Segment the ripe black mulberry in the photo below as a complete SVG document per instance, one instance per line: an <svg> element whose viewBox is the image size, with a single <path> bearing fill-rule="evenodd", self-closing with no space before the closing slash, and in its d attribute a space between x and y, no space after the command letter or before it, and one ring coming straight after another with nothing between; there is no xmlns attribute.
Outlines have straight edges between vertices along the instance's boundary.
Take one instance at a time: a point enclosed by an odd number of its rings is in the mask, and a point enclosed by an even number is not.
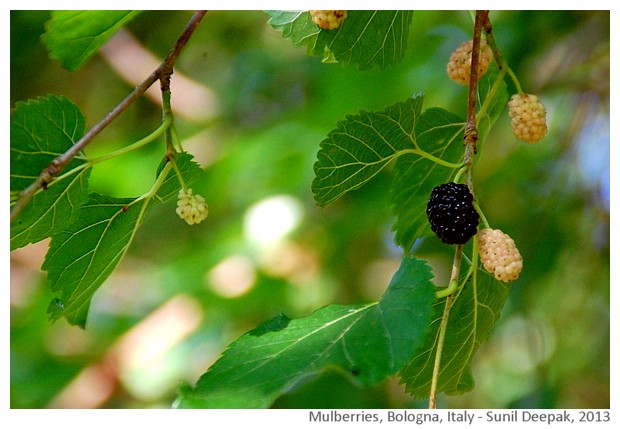
<svg viewBox="0 0 620 429"><path fill-rule="evenodd" d="M441 241L447 244L465 244L477 233L477 229L479 222L479 215L473 205L473 196L466 184L458 184L451 182L434 188L428 201L426 212L433 232L439 237Z"/></svg>

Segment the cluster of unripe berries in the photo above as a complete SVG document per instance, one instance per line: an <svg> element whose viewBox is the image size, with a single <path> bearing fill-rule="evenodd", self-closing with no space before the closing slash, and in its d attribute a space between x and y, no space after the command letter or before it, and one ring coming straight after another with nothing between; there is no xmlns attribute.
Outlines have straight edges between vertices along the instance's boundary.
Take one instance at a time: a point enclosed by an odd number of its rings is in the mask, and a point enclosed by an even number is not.
<svg viewBox="0 0 620 429"><path fill-rule="evenodd" d="M547 133L546 116L546 109L536 95L520 93L512 96L508 104L509 114L511 118L511 127L516 138L527 143L535 143L541 140ZM448 77L459 84L466 85L470 83L473 41L471 40L464 43L451 54L447 67ZM494 57L492 49L485 40L481 40L477 69L477 76L478 80L485 74Z"/></svg>
<svg viewBox="0 0 620 429"><path fill-rule="evenodd" d="M480 231L477 236L478 242L478 250L481 262L487 271L493 274L496 279L503 282L509 282L517 279L523 267L523 260L512 238L498 229L485 228Z"/></svg>
<svg viewBox="0 0 620 429"><path fill-rule="evenodd" d="M190 225L197 224L206 219L208 215L208 207L204 197L198 194L194 195L192 189L188 189L186 190L182 189L179 191L177 204L176 213Z"/></svg>
<svg viewBox="0 0 620 429"><path fill-rule="evenodd" d="M511 98L508 104L509 112L511 119L511 127L516 138L527 143L535 143L541 140L547 134L546 116L546 112L545 108L536 95L526 94L514 94Z"/></svg>
<svg viewBox="0 0 620 429"><path fill-rule="evenodd" d="M310 10L309 12L312 19L314 23L318 25L321 29L332 30L337 29L347 17L347 10Z"/></svg>
<svg viewBox="0 0 620 429"><path fill-rule="evenodd" d="M504 282L512 281L517 279L523 267L522 258L512 239L501 231L487 228L477 231L480 217L473 204L473 196L466 185L450 182L434 188L428 201L426 212L432 230L443 243L450 244L464 244L477 234L478 250L483 267L498 280Z"/></svg>
<svg viewBox="0 0 620 429"><path fill-rule="evenodd" d="M469 85L470 81L473 45L473 40L465 42L452 53L447 66L447 71L450 78L458 84ZM477 68L477 79L480 80L487 70L493 59L493 52L491 48L485 40L481 40Z"/></svg>

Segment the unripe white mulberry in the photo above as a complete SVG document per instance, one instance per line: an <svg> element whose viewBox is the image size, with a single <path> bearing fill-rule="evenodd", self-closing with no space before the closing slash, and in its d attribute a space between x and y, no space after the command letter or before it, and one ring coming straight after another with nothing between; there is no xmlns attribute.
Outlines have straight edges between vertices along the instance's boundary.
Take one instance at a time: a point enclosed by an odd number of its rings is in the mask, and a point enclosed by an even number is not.
<svg viewBox="0 0 620 429"><path fill-rule="evenodd" d="M187 191L183 189L179 190L176 213L190 225L198 224L208 217L208 207L204 197L198 194L194 195L192 189L187 189Z"/></svg>
<svg viewBox="0 0 620 429"><path fill-rule="evenodd" d="M536 95L521 93L523 94L513 94L508 104L509 114L511 118L511 127L516 138L528 143L535 143L541 140L547 134L546 114L546 110L544 106L538 99Z"/></svg>
<svg viewBox="0 0 620 429"><path fill-rule="evenodd" d="M471 40L464 43L452 53L447 66L447 72L450 78L457 83L464 85L469 85L471 72L471 62L473 47L473 41ZM480 51L478 59L477 76L478 81L485 74L489 66L493 60L493 52L491 48L485 40L480 40Z"/></svg>
<svg viewBox="0 0 620 429"><path fill-rule="evenodd" d="M318 25L321 29L332 30L337 29L347 17L347 10L309 10L310 14L314 23Z"/></svg>
<svg viewBox="0 0 620 429"><path fill-rule="evenodd" d="M479 256L482 263L487 271L494 275L497 280L504 282L509 282L517 279L523 267L523 260L512 238L498 229L484 228L477 235Z"/></svg>

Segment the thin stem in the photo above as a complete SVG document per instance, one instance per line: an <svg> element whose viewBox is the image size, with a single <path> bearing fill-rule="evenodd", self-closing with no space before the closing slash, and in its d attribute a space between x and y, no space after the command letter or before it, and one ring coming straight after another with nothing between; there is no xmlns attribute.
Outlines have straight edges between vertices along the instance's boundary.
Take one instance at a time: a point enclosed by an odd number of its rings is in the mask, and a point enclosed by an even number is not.
<svg viewBox="0 0 620 429"><path fill-rule="evenodd" d="M466 183L473 195L474 193L472 172L473 168L473 159L477 150L476 146L478 138L476 118L476 110L479 54L482 30L486 23L490 28L490 23L488 17L489 11L476 11L475 18L472 51L470 80L469 85L467 109L467 120L464 135L464 141L465 151L463 159L464 167L456 174L459 178L464 174ZM440 296L446 295L444 310L439 329L429 397L429 409L435 409L437 405L436 401L443 349L451 307L456 298L454 294L458 289L458 282L462 258L463 246L458 244L455 253L449 286L446 290L439 292Z"/></svg>
<svg viewBox="0 0 620 429"><path fill-rule="evenodd" d="M455 176L453 180L453 182L458 183L462 182L461 181L462 176L469 170L469 168L468 166L465 166L461 167Z"/></svg>
<svg viewBox="0 0 620 429"><path fill-rule="evenodd" d="M457 291L458 287L458 282L456 281L452 281L445 289L439 290L436 294L436 298L439 299L446 297L453 294Z"/></svg>
<svg viewBox="0 0 620 429"><path fill-rule="evenodd" d="M486 39L492 50L494 55L495 60L500 70L506 72L514 83L518 93L523 93L520 83L517 77L513 71L509 66L498 47L493 31L491 22L487 14L482 23L486 35Z"/></svg>
<svg viewBox="0 0 620 429"><path fill-rule="evenodd" d="M439 335L434 364L429 399L429 409L437 409L437 387L440 369L442 350L443 352L443 346L447 329L447 324L452 303L453 295L449 295L446 299L444 310L439 330Z"/></svg>
<svg viewBox="0 0 620 429"><path fill-rule="evenodd" d="M465 181L469 188L471 193L475 196L472 177L473 159L477 151L477 147L478 133L476 123L476 110L478 74L478 68L481 34L484 22L488 21L488 17L489 11L476 11L473 40L470 77L467 110L467 120L464 138L465 151L463 160L466 166L468 166L466 173Z"/></svg>
<svg viewBox="0 0 620 429"><path fill-rule="evenodd" d="M138 202L143 200L147 200L147 202L154 197L164 182L168 174L172 170L172 165L168 162L161 171L155 182L149 191L137 198L128 205L136 204Z"/></svg>
<svg viewBox="0 0 620 429"><path fill-rule="evenodd" d="M517 93L521 94L525 93L524 92L517 77L513 71L510 67L505 68L507 69L508 74L511 78L516 87Z"/></svg>
<svg viewBox="0 0 620 429"><path fill-rule="evenodd" d="M419 148L413 149L406 149L399 153L402 154L409 153L418 155L445 167L453 169L459 168L463 166L463 163L456 164L442 159L431 154Z"/></svg>
<svg viewBox="0 0 620 429"><path fill-rule="evenodd" d="M501 85L506 74L506 68L499 71L500 72L496 79L483 104L480 108L477 114L476 119L477 125L481 119L486 113L490 105L490 104Z"/></svg>
<svg viewBox="0 0 620 429"><path fill-rule="evenodd" d="M169 158L169 162L172 166L175 171L176 174L180 184L183 191L187 191L186 185L183 179L182 174L177 165L174 156L170 157Z"/></svg>
<svg viewBox="0 0 620 429"><path fill-rule="evenodd" d="M476 201L473 201L473 205L476 210L479 214L483 224L484 224L485 228L490 228L489 224L480 207Z"/></svg>
<svg viewBox="0 0 620 429"><path fill-rule="evenodd" d="M436 403L438 383L441 370L441 364L443 348L445 341L450 310L454 300L454 295L451 294L446 297L444 310L440 325L432 376L429 398L429 409L437 409L437 404ZM454 257L450 282L451 286L454 283L458 284L458 281L462 256L463 245L457 245Z"/></svg>
<svg viewBox="0 0 620 429"><path fill-rule="evenodd" d="M470 75L467 109L467 122L465 132L464 143L466 147L465 158L465 163L469 165L473 162L473 156L476 152L476 143L478 138L475 120L475 109L477 98L478 70L482 25L483 20L488 16L489 11L476 11L476 15L474 29Z"/></svg>
<svg viewBox="0 0 620 429"><path fill-rule="evenodd" d="M168 129L172 123L172 116L168 115L160 126L149 135L129 145L118 150L96 158L88 159L86 160L91 164L95 164L106 161L113 158L124 155L140 148L153 141L159 137Z"/></svg>
<svg viewBox="0 0 620 429"><path fill-rule="evenodd" d="M64 153L56 158L42 171L34 182L22 191L11 212L10 223L15 220L30 201L36 192L46 187L70 162L82 150L104 129L131 105L141 97L154 82L172 74L174 65L189 39L207 11L197 11L193 15L171 50L159 67L154 71L124 99L86 133L70 148Z"/></svg>

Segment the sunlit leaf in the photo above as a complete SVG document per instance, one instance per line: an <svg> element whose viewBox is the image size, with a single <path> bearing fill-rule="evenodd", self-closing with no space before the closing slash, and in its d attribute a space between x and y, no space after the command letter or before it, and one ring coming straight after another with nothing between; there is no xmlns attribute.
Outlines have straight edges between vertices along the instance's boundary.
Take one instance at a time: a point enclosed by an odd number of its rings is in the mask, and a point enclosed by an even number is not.
<svg viewBox="0 0 620 429"><path fill-rule="evenodd" d="M443 392L449 395L462 394L473 389L474 381L471 371L471 362L480 345L487 340L510 292L509 286L496 280L485 272L479 269L476 282L469 280L458 295L450 310L437 385L437 393ZM429 397L433 369L439 336L438 332L445 305L445 298L435 302L433 321L424 343L417 355L400 373L401 381L406 387L407 392L420 399Z"/></svg>
<svg viewBox="0 0 620 429"><path fill-rule="evenodd" d="M316 202L321 206L327 205L351 190L357 189L377 174L404 149L414 149L413 131L422 106L423 96L418 96L395 104L380 112L362 112L354 116L348 116L345 120L338 123L336 129L330 132L326 139L321 143L314 169L316 175L312 185Z"/></svg>
<svg viewBox="0 0 620 429"><path fill-rule="evenodd" d="M48 272L48 278L52 291L61 295L49 307L50 319L55 320L64 316L70 323L84 327L92 296L117 266L125 254L148 209L176 195L180 187L175 171L170 171L156 194L150 198L118 198L92 193L88 202L82 205L76 219L59 229L53 236L42 269ZM201 168L192 160L191 155L182 154L177 157L177 166L189 184L199 173Z"/></svg>
<svg viewBox="0 0 620 429"><path fill-rule="evenodd" d="M329 305L304 318L290 320L284 316L279 316L256 329L245 334L232 343L222 356L200 379L194 389L186 388L181 391L178 403L179 407L232 408L256 408L269 406L276 398L292 388L326 370L335 369L348 374L353 381L361 385L374 384L396 373L411 357L418 348L431 320L432 303L435 299L434 287L431 282L432 274L425 262L409 257L404 259L380 302L364 305Z"/></svg>
<svg viewBox="0 0 620 429"><path fill-rule="evenodd" d="M46 45L51 58L59 60L67 69L74 71L82 65L120 28L136 15L139 11L98 10L65 11L52 11L51 18L45 25L46 32L42 35L42 39Z"/></svg>
<svg viewBox="0 0 620 429"><path fill-rule="evenodd" d="M10 191L18 192L29 186L52 161L67 150L84 134L84 119L77 106L64 97L48 96L17 104L11 112L10 133ZM10 226L11 250L39 241L48 237L60 226L69 222L71 218L88 197L87 192L89 169L84 169L75 174L55 179L48 185L46 190L40 190ZM83 165L84 161L78 158L72 161L64 170L67 171Z"/></svg>
<svg viewBox="0 0 620 429"><path fill-rule="evenodd" d="M361 69L377 66L381 69L401 61L406 51L413 11L400 11L378 10L373 11L355 10L349 10L347 17L338 29L330 30L323 30L313 23L309 11L266 11L271 17L269 23L273 28L282 31L283 37L290 39L294 45L306 46L308 54L321 56L328 62L340 62L346 64L355 64Z"/></svg>
<svg viewBox="0 0 620 429"><path fill-rule="evenodd" d="M394 179L391 189L391 203L396 219L393 228L396 232L395 241L407 251L412 247L416 239L430 232L426 215L426 205L431 192L434 187L446 182L454 172L454 169L446 167L416 154L404 154L396 161L394 171ZM465 124L462 118L441 108L432 108L427 110L420 116L415 129L415 139L419 147L438 158L457 164L463 156L463 139Z"/></svg>

